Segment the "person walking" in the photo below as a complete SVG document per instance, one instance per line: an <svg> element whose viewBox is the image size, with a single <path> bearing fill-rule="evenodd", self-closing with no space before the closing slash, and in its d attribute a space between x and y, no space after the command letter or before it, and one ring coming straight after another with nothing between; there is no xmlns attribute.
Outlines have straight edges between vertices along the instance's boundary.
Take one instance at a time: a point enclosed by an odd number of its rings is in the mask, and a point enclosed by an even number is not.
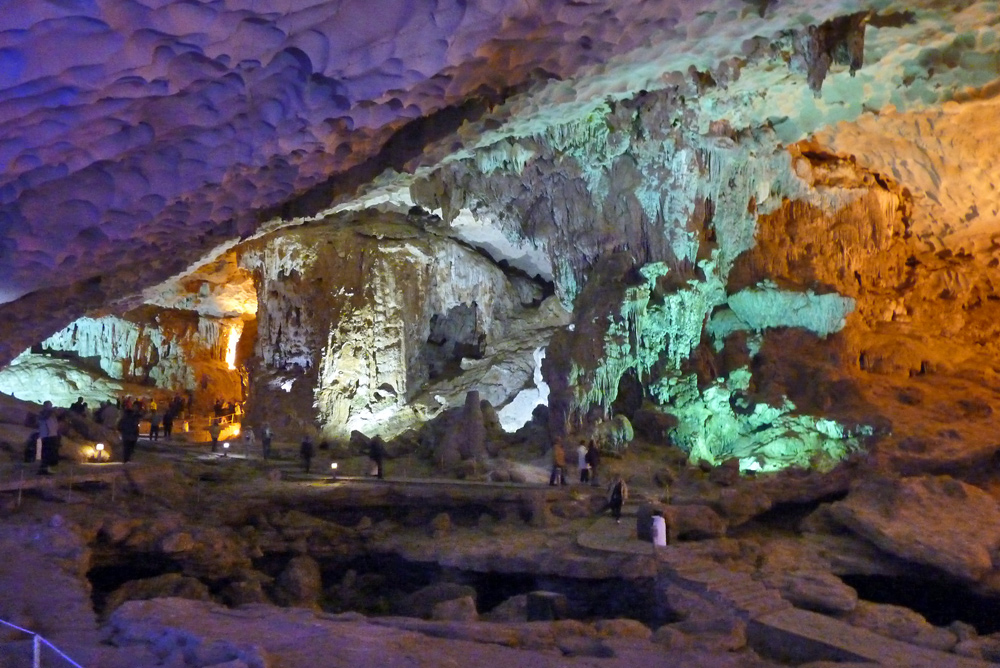
<svg viewBox="0 0 1000 668"><path fill-rule="evenodd" d="M307 435L303 440L300 447L300 457L302 461L305 473L310 473L311 463L315 450L311 437Z"/></svg>
<svg viewBox="0 0 1000 668"><path fill-rule="evenodd" d="M565 451L563 446L561 437L556 437L552 446L552 469L550 477L550 486L556 486L557 476L561 485L566 485L565 470L566 466Z"/></svg>
<svg viewBox="0 0 1000 668"><path fill-rule="evenodd" d="M617 474L609 485L608 490L608 498L607 507L611 509L613 518L615 519L616 523L620 523L621 513L624 502L628 497L628 491L627 486L621 474Z"/></svg>

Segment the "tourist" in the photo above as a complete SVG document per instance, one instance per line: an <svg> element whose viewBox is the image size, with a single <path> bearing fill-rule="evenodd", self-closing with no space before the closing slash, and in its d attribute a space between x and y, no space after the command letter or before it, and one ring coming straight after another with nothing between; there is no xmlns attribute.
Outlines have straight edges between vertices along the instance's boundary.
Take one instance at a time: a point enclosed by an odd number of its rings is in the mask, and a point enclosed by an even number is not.
<svg viewBox="0 0 1000 668"><path fill-rule="evenodd" d="M621 513L624 502L628 497L628 491L627 486L621 474L617 474L608 487L608 499L606 507L611 509L613 518L615 519L616 523L620 523Z"/></svg>
<svg viewBox="0 0 1000 668"><path fill-rule="evenodd" d="M265 460L269 459L271 454L271 445L273 436L273 432L268 422L264 422L262 429L262 455Z"/></svg>
<svg viewBox="0 0 1000 668"><path fill-rule="evenodd" d="M85 416L87 409L87 404L82 396L78 397L77 401L70 406L69 410L81 416Z"/></svg>
<svg viewBox="0 0 1000 668"><path fill-rule="evenodd" d="M300 454L305 472L310 474L311 463L314 453L314 446L310 436L307 435L303 440L300 447Z"/></svg>
<svg viewBox="0 0 1000 668"><path fill-rule="evenodd" d="M59 450L60 446L59 425L51 401L45 401L43 407L38 416L38 433L41 440L41 457L38 475L47 475L51 473L50 468L56 466L59 461Z"/></svg>
<svg viewBox="0 0 1000 668"><path fill-rule="evenodd" d="M581 440L577 449L578 465L580 477L579 476L580 483L588 483L590 478L589 473L589 465L587 462L587 448Z"/></svg>
<svg viewBox="0 0 1000 668"><path fill-rule="evenodd" d="M211 452L216 454L218 447L218 441L222 431L221 422L219 419L210 418L210 422L208 430L211 440Z"/></svg>
<svg viewBox="0 0 1000 668"><path fill-rule="evenodd" d="M384 470L383 466L385 454L385 448L381 438L376 436L369 442L369 451L368 455L374 464L375 468L375 475L380 479L384 479Z"/></svg>
<svg viewBox="0 0 1000 668"><path fill-rule="evenodd" d="M149 437L153 442L158 440L162 418L159 412L154 408L153 408L149 418L150 424L150 428Z"/></svg>
<svg viewBox="0 0 1000 668"><path fill-rule="evenodd" d="M251 452L255 445L255 434L252 428L248 426L246 426L242 429L245 448L245 456L248 460L251 456Z"/></svg>
<svg viewBox="0 0 1000 668"><path fill-rule="evenodd" d="M598 470L600 462L600 456L595 439L590 439L587 450L586 457L586 461L589 467L589 471L591 486L595 487L599 485L598 480Z"/></svg>
<svg viewBox="0 0 1000 668"><path fill-rule="evenodd" d="M556 437L552 446L552 468L550 478L550 486L556 486L557 475L561 485L566 485L565 469L566 465L565 456L565 451L563 446L561 437Z"/></svg>
<svg viewBox="0 0 1000 668"><path fill-rule="evenodd" d="M172 432L173 423L176 413L172 403L163 416L163 434L165 439L170 439Z"/></svg>
<svg viewBox="0 0 1000 668"><path fill-rule="evenodd" d="M140 422L140 414L137 410L126 409L118 423L118 430L121 436L123 448L123 462L128 463L132 457L139 438Z"/></svg>
<svg viewBox="0 0 1000 668"><path fill-rule="evenodd" d="M107 428L112 429L116 427L119 419L120 410L117 403L112 403L109 401L105 401L103 407L100 411L100 423Z"/></svg>

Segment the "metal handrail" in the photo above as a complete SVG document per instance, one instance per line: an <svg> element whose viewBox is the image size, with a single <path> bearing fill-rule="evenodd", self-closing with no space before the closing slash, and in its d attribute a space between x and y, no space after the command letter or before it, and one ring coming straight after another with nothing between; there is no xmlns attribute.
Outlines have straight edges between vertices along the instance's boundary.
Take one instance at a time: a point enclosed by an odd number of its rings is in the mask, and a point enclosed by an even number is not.
<svg viewBox="0 0 1000 668"><path fill-rule="evenodd" d="M0 624L7 626L21 632L31 635L33 638L33 668L41 668L41 651L43 643L59 655L63 659L72 666L76 668L85 668L73 660L54 645L39 634L4 620L0 618Z"/></svg>

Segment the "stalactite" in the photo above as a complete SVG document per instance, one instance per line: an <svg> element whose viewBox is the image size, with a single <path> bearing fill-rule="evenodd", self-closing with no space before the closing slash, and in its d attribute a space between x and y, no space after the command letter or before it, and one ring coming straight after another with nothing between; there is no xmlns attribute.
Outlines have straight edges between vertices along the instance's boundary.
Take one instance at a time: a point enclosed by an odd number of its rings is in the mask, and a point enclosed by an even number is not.
<svg viewBox="0 0 1000 668"><path fill-rule="evenodd" d="M535 157L535 151L531 150L512 140L504 140L485 148L478 149L475 154L475 159L478 170L484 174L491 174L496 171L500 170L520 175L529 161Z"/></svg>

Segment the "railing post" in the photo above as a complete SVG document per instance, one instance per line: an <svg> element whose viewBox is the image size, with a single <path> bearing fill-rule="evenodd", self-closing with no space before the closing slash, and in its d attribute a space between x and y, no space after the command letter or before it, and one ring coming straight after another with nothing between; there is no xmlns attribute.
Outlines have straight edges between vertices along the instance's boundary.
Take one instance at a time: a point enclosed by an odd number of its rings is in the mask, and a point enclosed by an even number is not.
<svg viewBox="0 0 1000 668"><path fill-rule="evenodd" d="M41 668L41 636L36 633L33 637L33 668Z"/></svg>

